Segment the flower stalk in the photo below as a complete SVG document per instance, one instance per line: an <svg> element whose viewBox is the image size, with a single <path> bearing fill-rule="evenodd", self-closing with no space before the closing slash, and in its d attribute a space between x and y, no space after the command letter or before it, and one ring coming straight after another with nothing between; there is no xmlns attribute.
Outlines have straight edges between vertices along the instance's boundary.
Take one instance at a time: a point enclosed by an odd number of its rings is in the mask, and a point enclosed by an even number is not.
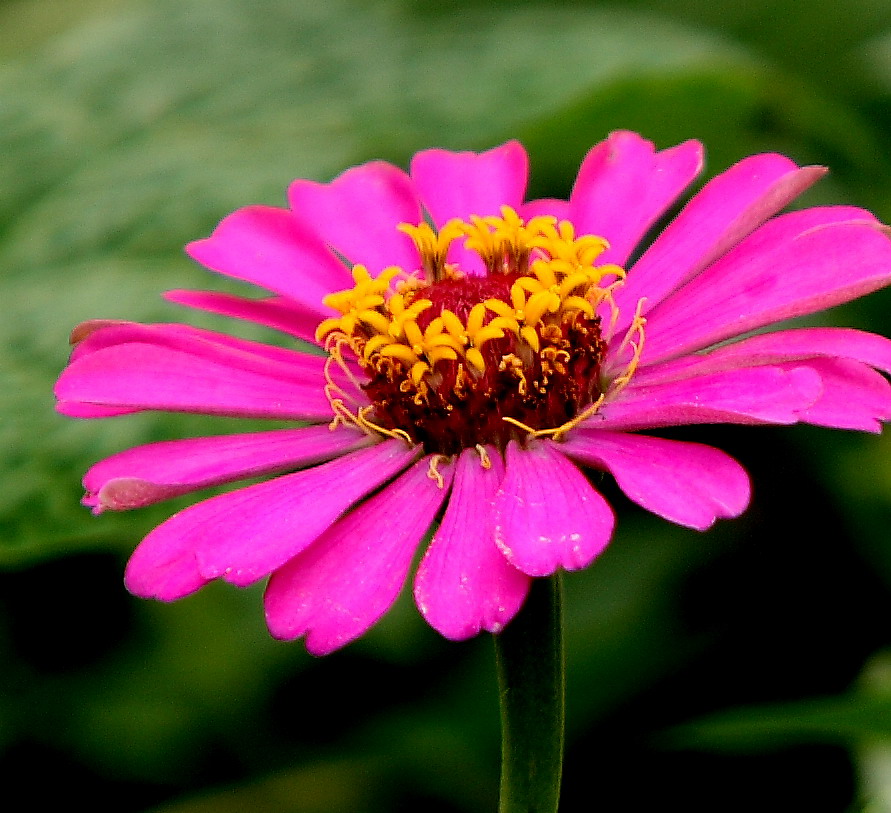
<svg viewBox="0 0 891 813"><path fill-rule="evenodd" d="M558 573L550 577L535 579L523 608L508 627L494 638L502 727L502 765L499 813L555 813L558 809L563 759L565 703L564 652L562 618L562 584Z"/></svg>

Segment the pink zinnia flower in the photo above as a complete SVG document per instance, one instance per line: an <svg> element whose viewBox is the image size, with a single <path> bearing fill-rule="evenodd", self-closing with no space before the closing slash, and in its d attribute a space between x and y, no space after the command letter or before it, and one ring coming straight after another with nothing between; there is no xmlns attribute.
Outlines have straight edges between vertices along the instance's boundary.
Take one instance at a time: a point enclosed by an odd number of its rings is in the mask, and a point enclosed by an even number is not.
<svg viewBox="0 0 891 813"><path fill-rule="evenodd" d="M327 653L364 633L397 598L421 539L435 528L413 583L421 614L447 638L464 639L484 629L497 633L518 612L533 577L586 567L602 552L613 532L614 514L582 469L608 471L631 500L672 522L700 530L746 509L751 490L744 468L718 449L637 432L695 423L810 424L876 432L891 415L891 386L877 370L891 373L891 343L878 335L838 328L761 329L866 295L891 282L891 245L885 227L865 210L839 206L776 214L825 172L771 153L749 157L707 183L645 251L637 244L702 169L703 147L693 140L662 152L631 132L617 132L587 154L569 200L524 200L528 156L516 141L480 154L428 150L415 155L409 173L379 161L352 168L327 185L298 179L289 189L290 209L250 206L226 217L210 237L188 245L188 254L208 268L273 292L262 300L193 290L168 292L169 301L258 323L324 348L328 354L265 345L183 325L90 322L75 330L76 347L56 389L61 413L99 418L150 409L293 420L294 428L155 443L125 451L94 465L85 476L86 502L95 511L128 509L241 478L277 476L206 500L175 514L141 541L127 566L126 586L138 596L179 599L217 577L243 587L269 576L264 605L271 634L286 640L304 635L310 652Z"/></svg>

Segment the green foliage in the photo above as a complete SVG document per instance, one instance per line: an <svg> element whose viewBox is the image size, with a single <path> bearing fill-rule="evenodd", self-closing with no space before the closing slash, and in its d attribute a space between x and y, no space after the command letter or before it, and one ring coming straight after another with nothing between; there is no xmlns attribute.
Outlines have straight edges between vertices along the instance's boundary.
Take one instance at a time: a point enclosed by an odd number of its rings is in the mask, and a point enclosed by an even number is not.
<svg viewBox="0 0 891 813"><path fill-rule="evenodd" d="M891 219L891 8L878 0L795 2L484 2L443 3L282 0L14 0L0 9L0 303L0 445L4 470L0 504L0 763L14 773L50 758L95 810L288 810L493 809L497 780L497 711L489 641L448 645L424 627L405 596L387 620L347 651L320 663L265 636L259 593L216 586L172 607L127 600L118 582L124 557L144 533L189 499L127 515L93 517L78 504L80 476L94 460L140 442L232 428L225 420L148 415L97 422L73 421L53 413L52 382L65 363L69 329L84 319L181 320L261 336L248 327L183 313L158 298L167 287L234 288L189 263L180 246L209 232L225 213L252 202L279 204L292 177L328 179L353 163L378 157L401 163L424 146L481 149L517 136L531 149L535 194L565 195L584 152L611 129L636 128L662 146L697 137L708 145L710 175L751 152L774 149L834 171L804 202L855 202ZM605 767L600 793L618 795L619 762L654 766L673 749L783 749L794 743L832 743L859 758L891 732L888 698L849 687L866 659L891 642L887 617L891 564L887 536L891 488L886 441L796 430L749 435L703 430L689 436L729 448L752 469L757 498L749 516L702 536L655 521L621 503L620 534L597 567L566 579L569 755L568 798L589 787L571 753ZM840 320L888 334L888 296L841 311ZM749 673L759 634L773 642L777 674ZM804 646L815 672L782 677ZM773 628L798 636L785 661ZM685 692L679 684L696 674L716 676ZM828 622L817 634L804 619ZM833 630L830 617L855 629Z"/></svg>

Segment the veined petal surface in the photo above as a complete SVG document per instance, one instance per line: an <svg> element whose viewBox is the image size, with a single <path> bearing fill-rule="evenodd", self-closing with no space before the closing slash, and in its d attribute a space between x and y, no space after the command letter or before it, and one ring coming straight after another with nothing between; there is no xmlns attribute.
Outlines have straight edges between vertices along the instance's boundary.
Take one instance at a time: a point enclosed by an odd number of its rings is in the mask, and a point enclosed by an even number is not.
<svg viewBox="0 0 891 813"><path fill-rule="evenodd" d="M316 344L315 330L319 322L318 311L291 302L283 297L269 297L262 299L251 299L218 292L190 290L172 290L164 293L164 298L173 303L199 310L254 322L261 325L272 328L310 343Z"/></svg>
<svg viewBox="0 0 891 813"><path fill-rule="evenodd" d="M410 173L424 206L438 228L454 218L466 219L472 215L484 216L500 214L501 207L506 205L516 210L520 208L524 198L528 176L528 157L520 142L511 141L483 153L457 152L435 149L419 152L412 158ZM466 249L461 241L454 241L449 250L448 259L470 274L482 274L485 269L478 254Z"/></svg>
<svg viewBox="0 0 891 813"><path fill-rule="evenodd" d="M821 397L813 404L802 411L800 420L807 423L834 428L855 430L876 433L882 430L882 423L891 419L891 385L886 378L865 364L842 358L817 358L806 363L807 367L819 374L823 387ZM781 365L786 368L802 364L802 361Z"/></svg>
<svg viewBox="0 0 891 813"><path fill-rule="evenodd" d="M891 279L891 242L869 213L855 214L845 206L820 210L812 209L780 216L763 226L708 269L660 303L647 315L646 344L641 363L645 365L693 351L782 320L793 318L838 305L887 285Z"/></svg>
<svg viewBox="0 0 891 813"><path fill-rule="evenodd" d="M389 266L396 265L411 273L419 268L419 256L414 244L408 236L397 230L399 223L417 224L423 216L412 181L405 172L383 161L375 161L348 170L328 184L299 180L291 184L288 195L292 211L301 222L308 224L321 239L352 263L365 265L374 275Z"/></svg>
<svg viewBox="0 0 891 813"><path fill-rule="evenodd" d="M72 350L71 361L76 362L95 352L126 344L154 344L160 348L171 349L235 368L270 376L302 382L306 377L320 375L325 360L317 355L244 339L226 334L178 324L146 324L122 322L102 327L85 335Z"/></svg>
<svg viewBox="0 0 891 813"><path fill-rule="evenodd" d="M166 441L131 448L98 462L86 474L83 482L87 494L84 500L97 514L104 510L124 510L140 507L213 485L319 462L373 443L371 436L350 427L309 426L300 428Z"/></svg>
<svg viewBox="0 0 891 813"><path fill-rule="evenodd" d="M442 520L419 566L414 585L415 600L423 617L445 637L454 640L462 640L478 634L483 629L497 634L518 611L529 589L530 577L510 565L495 541L494 499L503 477L504 465L500 454L493 446L485 450L490 466L484 468L478 450L465 449L457 458L451 495Z"/></svg>
<svg viewBox="0 0 891 813"><path fill-rule="evenodd" d="M798 421L803 411L818 401L824 391L820 374L804 365L788 368L774 365L767 367L725 370L697 377L651 384L631 382L614 401L607 401L596 414L582 424L604 429L630 431L668 426L704 423L769 424L791 424Z"/></svg>
<svg viewBox="0 0 891 813"><path fill-rule="evenodd" d="M311 654L322 655L339 648L363 633L382 616L395 600L405 581L416 548L446 497L452 476L453 464L440 464L437 469L440 480L430 477L430 459L422 459L393 482L334 524L311 545L274 573L267 586L265 601L267 624L275 637L289 640L306 634L306 647Z"/></svg>
<svg viewBox="0 0 891 813"><path fill-rule="evenodd" d="M750 494L749 478L742 466L723 452L705 445L646 436L580 429L570 433L560 449L571 458L592 467L609 471L625 494L642 507L673 522L700 530L708 529L718 518L737 517L748 505Z"/></svg>
<svg viewBox="0 0 891 813"><path fill-rule="evenodd" d="M264 206L251 206L236 211L222 220L210 237L190 243L185 249L193 259L212 270L234 278L246 281L280 294L317 312L321 319L331 315L321 302L327 294L350 286L352 281L348 269L307 225L302 223L288 210Z"/></svg>
<svg viewBox="0 0 891 813"><path fill-rule="evenodd" d="M861 362L891 374L891 340L882 336L854 329L853 328L797 328L756 335L713 349L706 353L686 356L640 369L634 376L635 386L672 381L733 369L777 364L782 362L820 358L842 358Z"/></svg>
<svg viewBox="0 0 891 813"><path fill-rule="evenodd" d="M597 261L624 265L633 250L649 228L698 175L703 166L703 147L699 142L689 141L672 148L657 152L653 144L633 132L617 131L593 148L584 159L569 201L568 216L579 234L595 234L608 239L610 246Z"/></svg>
<svg viewBox="0 0 891 813"><path fill-rule="evenodd" d="M515 441L510 441L506 450L506 472L495 498L495 540L511 564L529 576L547 576L559 569L575 570L588 566L606 546L612 534L614 515L606 500L596 491L576 466L558 451L551 441L535 442L524 449Z"/></svg>
<svg viewBox="0 0 891 813"><path fill-rule="evenodd" d="M709 181L686 205L677 216L653 242L629 271L625 284L616 290L615 298L620 314L615 330L620 332L627 328L638 301L645 297L644 313L651 310L669 294L719 258L769 218L776 214L826 173L825 168L816 166L800 168L788 158L775 154L749 156Z"/></svg>
<svg viewBox="0 0 891 813"><path fill-rule="evenodd" d="M61 402L80 402L92 405L133 410L161 410L247 417L261 417L319 421L331 419L331 407L323 389L324 380L320 374L301 384L244 370L162 346L135 342L111 346L92 353L72 363L57 381L55 393Z"/></svg>
<svg viewBox="0 0 891 813"><path fill-rule="evenodd" d="M208 499L176 514L149 534L136 549L127 566L125 581L135 595L171 600L187 595L212 579L220 578L239 586L246 586L268 575L304 549L354 503L410 465L419 453L398 440L390 440L311 468Z"/></svg>

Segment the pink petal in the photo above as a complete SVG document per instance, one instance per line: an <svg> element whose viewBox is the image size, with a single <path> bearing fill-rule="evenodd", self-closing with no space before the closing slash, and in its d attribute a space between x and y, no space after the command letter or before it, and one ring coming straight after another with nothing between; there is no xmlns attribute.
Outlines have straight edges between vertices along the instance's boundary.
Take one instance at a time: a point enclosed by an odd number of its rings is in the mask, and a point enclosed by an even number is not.
<svg viewBox="0 0 891 813"><path fill-rule="evenodd" d="M158 345L134 342L103 348L71 363L57 380L55 395L62 402L71 401L104 407L176 411L249 417L263 417L302 420L327 420L333 413L323 388L324 381L320 372L304 383L263 375Z"/></svg>
<svg viewBox="0 0 891 813"><path fill-rule="evenodd" d="M416 154L411 163L411 175L423 203L438 228L453 218L467 219L471 215L485 216L498 215L503 204L519 210L524 197L528 175L528 157L520 142L510 141L505 144L483 153L463 152L457 153L439 149L426 150ZM465 272L482 273L484 269L480 257L465 249L461 240L456 240L452 245L448 257L450 262L458 264Z"/></svg>
<svg viewBox="0 0 891 813"><path fill-rule="evenodd" d="M321 302L328 293L353 287L353 282L348 269L305 224L301 223L290 211L267 206L253 206L238 210L223 219L209 238L190 243L185 250L195 260L213 271L255 284L293 300L325 318L332 314Z"/></svg>
<svg viewBox="0 0 891 813"><path fill-rule="evenodd" d="M76 418L91 419L113 417L139 412L139 408L112 407L76 402L77 401L57 400L55 407L56 411L65 416Z"/></svg>
<svg viewBox="0 0 891 813"><path fill-rule="evenodd" d="M724 257L654 308L647 316L646 343L642 363L647 364L702 348L772 323L825 309L879 289L891 282L891 242L867 212L852 221L850 208L812 209L780 216L763 226Z"/></svg>
<svg viewBox="0 0 891 813"><path fill-rule="evenodd" d="M348 358L344 359L345 370L340 364L330 364L325 374L327 359L317 353L309 353L252 341L224 334L180 324L144 324L125 322L118 322L95 330L80 341L71 354L72 361L78 361L88 354L116 345L149 343L186 353L208 361L285 381L293 381L300 387L315 386L315 382L330 379L340 390L340 394L353 406L363 406L368 402L359 385L364 375L358 364Z"/></svg>
<svg viewBox="0 0 891 813"><path fill-rule="evenodd" d="M305 634L307 651L315 655L327 654L360 636L378 620L394 602L405 581L417 545L433 521L448 492L452 471L452 464L440 464L438 470L443 480L438 483L430 475L430 458L418 462L398 479L334 524L311 545L273 574L268 584L265 599L267 623L274 637L290 640Z"/></svg>
<svg viewBox="0 0 891 813"><path fill-rule="evenodd" d="M554 217L559 221L569 219L569 202L557 199L536 199L523 204L518 213L523 220L528 222L531 218L541 216L549 216Z"/></svg>
<svg viewBox="0 0 891 813"><path fill-rule="evenodd" d="M488 448L491 468L484 468L477 450L465 449L458 458L452 492L442 521L419 567L415 582L414 595L421 614L441 634L452 640L464 640L484 630L497 634L510 621L522 605L529 588L530 578L509 564L495 542L493 502L504 473L504 467L500 454L493 448Z"/></svg>
<svg viewBox="0 0 891 813"><path fill-rule="evenodd" d="M267 575L295 556L324 531L349 507L412 463L420 452L398 440L389 440L318 466L214 497L177 513L149 534L136 549L128 564L125 578L128 589L138 596L172 600L193 592L205 583L219 577L238 586L246 586Z"/></svg>
<svg viewBox="0 0 891 813"><path fill-rule="evenodd" d="M804 365L788 369L778 366L721 371L691 378L652 384L637 384L635 379L612 401L607 401L596 414L583 425L610 430L632 431L666 426L707 423L763 424L791 424L800 420L801 414L821 397L823 389L820 374Z"/></svg>
<svg viewBox="0 0 891 813"><path fill-rule="evenodd" d="M781 362L822 358L844 358L862 362L891 374L891 340L879 335L853 329L831 328L798 328L756 335L712 350L707 353L685 356L638 370L633 380L637 386L681 379L725 370L776 364Z"/></svg>
<svg viewBox="0 0 891 813"><path fill-rule="evenodd" d="M547 576L561 567L571 571L585 567L607 546L614 524L613 512L602 496L596 492L578 468L560 453L552 442L533 442L526 450L511 440L506 451L506 473L495 499L495 525L496 542L511 564L530 576Z"/></svg>
<svg viewBox="0 0 891 813"><path fill-rule="evenodd" d="M528 158L522 145L516 141L511 141L483 153L460 152L432 149L417 153L411 161L411 176L420 194L421 199L438 227L454 218L466 219L471 215L487 216L500 214L500 206L507 205L519 210L524 197L528 174Z"/></svg>
<svg viewBox="0 0 891 813"><path fill-rule="evenodd" d="M410 273L420 267L419 256L412 239L396 229L400 223L418 224L423 217L411 179L401 170L385 162L377 161L355 167L345 172L329 184L300 180L293 182L288 191L291 208L300 221L309 225L315 234L353 264L364 264L374 275L388 266L397 265Z"/></svg>
<svg viewBox="0 0 891 813"><path fill-rule="evenodd" d="M86 474L83 481L87 494L83 503L92 506L96 515L104 510L125 510L139 507L210 486L290 468L301 467L335 457L372 443L370 436L351 428L341 427L331 430L325 425L302 428L167 441L140 446L124 451L97 463Z"/></svg>
<svg viewBox="0 0 891 813"><path fill-rule="evenodd" d="M615 292L615 301L622 313L615 329L620 332L627 327L639 298L646 297L644 312L649 311L667 295L716 260L769 218L777 213L825 174L825 168L815 166L800 168L788 158L774 153L748 157L708 182L691 200L632 267L624 285Z"/></svg>
<svg viewBox="0 0 891 813"><path fill-rule="evenodd" d="M588 153L583 162L569 201L569 218L575 226L577 234L594 234L607 238L611 248L602 254L598 262L625 264L632 251L650 227L697 176L703 166L703 148L699 142L689 141L667 150L656 152L653 144L632 132L620 131L612 134Z"/></svg>
<svg viewBox="0 0 891 813"><path fill-rule="evenodd" d="M736 517L746 509L750 496L749 478L742 466L723 452L708 446L653 437L581 429L572 432L561 446L561 451L581 463L609 471L625 494L642 507L673 522L700 530L708 529L717 518Z"/></svg>
<svg viewBox="0 0 891 813"><path fill-rule="evenodd" d="M832 359L824 358L810 361L807 366L819 374L823 383L823 392L819 400L801 412L800 421L822 426L879 433L883 422L891 419L891 386L883 376L862 363L845 359ZM788 368L793 364L781 365Z"/></svg>
<svg viewBox="0 0 891 813"><path fill-rule="evenodd" d="M300 382L309 377L318 377L325 362L320 356L239 338L182 324L146 324L121 322L95 331L77 344L71 355L71 361L78 361L95 352L116 346L137 343L143 343L180 351L211 361L266 375Z"/></svg>
<svg viewBox="0 0 891 813"><path fill-rule="evenodd" d="M242 297L222 293L184 290L172 290L164 293L164 298L177 304L208 312L254 322L280 331L308 342L315 344L315 330L321 320L316 312L280 297L273 297L257 300L246 299Z"/></svg>

